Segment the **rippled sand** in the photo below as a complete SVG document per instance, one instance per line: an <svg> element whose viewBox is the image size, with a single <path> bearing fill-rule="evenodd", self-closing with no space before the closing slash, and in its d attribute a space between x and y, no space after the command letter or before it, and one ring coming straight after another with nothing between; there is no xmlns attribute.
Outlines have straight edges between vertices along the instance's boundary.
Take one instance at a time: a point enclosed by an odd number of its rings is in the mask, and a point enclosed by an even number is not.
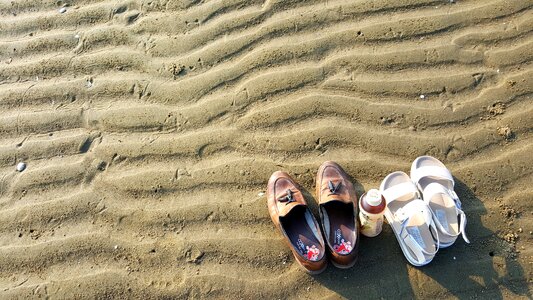
<svg viewBox="0 0 533 300"><path fill-rule="evenodd" d="M140 0L135 1L85 0L58 1L0 0L0 298L128 298L221 298L225 299L316 298L532 298L533 196L533 1L470 1L370 1ZM377 238L362 240L359 262L350 270L339 270L331 266L323 274L313 277L301 272L267 214L265 190L270 173L279 169L289 171L308 191L308 201L313 204L315 170L325 160L337 160L353 177L359 193L378 186L384 175L396 170L408 171L412 159L428 153L444 161L457 178L457 190L469 218L467 229L472 245L459 240L453 247L441 251L429 266L417 269L407 264L389 227ZM21 161L27 162L27 169L19 173L14 168Z"/></svg>

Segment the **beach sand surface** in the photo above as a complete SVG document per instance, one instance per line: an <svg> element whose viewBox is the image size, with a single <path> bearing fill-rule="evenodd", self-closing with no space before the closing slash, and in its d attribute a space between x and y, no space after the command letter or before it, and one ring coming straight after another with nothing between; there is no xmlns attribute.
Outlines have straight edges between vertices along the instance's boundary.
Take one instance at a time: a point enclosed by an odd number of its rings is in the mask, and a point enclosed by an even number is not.
<svg viewBox="0 0 533 300"><path fill-rule="evenodd" d="M254 0L0 0L0 298L90 299L95 298L330 299L450 298L532 299L533 286L533 1L523 0L437 0L258 1ZM456 188L468 218L467 232L471 245L459 239L452 247L441 250L430 265L418 269L408 265L388 224L377 238L362 238L358 263L353 268L341 271L330 265L324 273L313 277L301 271L268 215L265 191L269 176L276 170L286 170L305 188L308 201L315 214L314 176L321 162L332 159L342 165L353 179L358 194L377 186L388 173L398 170L408 172L413 158L429 154L443 161L456 177ZM27 164L21 173L15 169L19 162Z"/></svg>

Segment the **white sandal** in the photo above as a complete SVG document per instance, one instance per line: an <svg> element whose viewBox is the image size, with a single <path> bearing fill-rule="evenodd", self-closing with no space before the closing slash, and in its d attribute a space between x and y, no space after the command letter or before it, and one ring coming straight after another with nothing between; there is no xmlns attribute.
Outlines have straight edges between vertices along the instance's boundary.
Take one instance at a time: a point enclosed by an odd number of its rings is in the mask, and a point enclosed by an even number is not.
<svg viewBox="0 0 533 300"><path fill-rule="evenodd" d="M440 239L439 248L445 248L451 246L456 240L460 234L466 242L471 243L465 234L465 229L467 221L466 216L461 207L461 202L454 190L454 181L450 171L446 168L444 164L437 159L430 156L420 156L412 164L410 173L412 181L416 184L420 191L422 191L424 200L430 208L434 221L437 226Z"/></svg>
<svg viewBox="0 0 533 300"><path fill-rule="evenodd" d="M381 184L380 190L386 201L387 205L384 214L387 220L394 232L406 259L414 266L422 266L427 264L432 261L438 250L439 240L438 231L434 222L429 208L425 202L420 199L420 195L416 187L406 173L398 171L387 175Z"/></svg>

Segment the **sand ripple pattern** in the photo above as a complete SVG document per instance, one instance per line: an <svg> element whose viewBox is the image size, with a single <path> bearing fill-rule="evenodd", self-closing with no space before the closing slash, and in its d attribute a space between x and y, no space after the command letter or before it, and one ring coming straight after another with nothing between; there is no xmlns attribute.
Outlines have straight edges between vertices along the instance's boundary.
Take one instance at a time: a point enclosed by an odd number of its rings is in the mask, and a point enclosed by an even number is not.
<svg viewBox="0 0 533 300"><path fill-rule="evenodd" d="M533 1L523 0L456 1L416 0L381 1L179 0L81 0L59 1L0 0L0 298L267 298L448 298L452 297L531 298L533 206ZM461 242L441 252L430 266L418 269L407 265L389 228L379 238L362 240L360 263L346 272L330 267L323 275L311 277L300 271L269 218L263 190L272 171L288 170L307 189L313 192L315 171L325 159L341 163L355 179L358 193L377 186L388 172L408 169L412 160L419 155L433 155L446 163L458 180L457 189L469 218L468 230L472 245ZM19 161L28 163L25 172L14 171Z"/></svg>

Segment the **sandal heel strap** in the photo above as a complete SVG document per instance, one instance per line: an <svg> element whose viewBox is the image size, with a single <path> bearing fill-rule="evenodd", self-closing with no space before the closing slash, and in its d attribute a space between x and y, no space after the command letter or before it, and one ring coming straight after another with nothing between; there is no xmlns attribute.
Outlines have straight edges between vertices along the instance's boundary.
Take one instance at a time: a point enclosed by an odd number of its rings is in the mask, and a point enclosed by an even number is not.
<svg viewBox="0 0 533 300"><path fill-rule="evenodd" d="M427 177L431 177L443 179L448 180L454 185L454 181L452 176L449 170L445 168L437 166L425 166L427 167L422 167L412 170L410 176L413 182L417 184L422 178Z"/></svg>
<svg viewBox="0 0 533 300"><path fill-rule="evenodd" d="M418 190L415 185L411 182L405 182L398 184L388 188L386 190L382 191L382 194L385 199L387 204L401 197L408 195L416 195L418 199L419 197L420 199Z"/></svg>

